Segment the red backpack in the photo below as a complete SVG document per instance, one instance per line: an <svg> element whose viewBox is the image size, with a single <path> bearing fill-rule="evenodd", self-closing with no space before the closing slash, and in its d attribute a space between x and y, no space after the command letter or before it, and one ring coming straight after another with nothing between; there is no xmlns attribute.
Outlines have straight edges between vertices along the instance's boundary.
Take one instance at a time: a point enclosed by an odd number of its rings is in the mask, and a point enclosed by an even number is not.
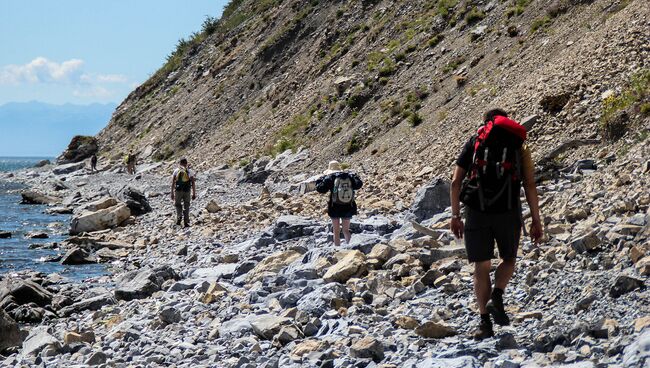
<svg viewBox="0 0 650 368"><path fill-rule="evenodd" d="M461 201L471 208L485 212L506 212L518 204L521 185L521 147L526 139L527 133L525 128L515 121L503 116L496 116L493 120L488 122L481 127L473 139L474 150L472 164L469 170L469 174L464 181L461 193Z"/></svg>

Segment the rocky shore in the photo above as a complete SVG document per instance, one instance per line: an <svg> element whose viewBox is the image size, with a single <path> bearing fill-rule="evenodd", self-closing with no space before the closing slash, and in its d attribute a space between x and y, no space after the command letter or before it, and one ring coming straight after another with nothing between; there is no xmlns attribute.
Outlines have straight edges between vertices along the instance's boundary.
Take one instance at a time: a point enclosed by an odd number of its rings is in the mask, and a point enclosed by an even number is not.
<svg viewBox="0 0 650 368"><path fill-rule="evenodd" d="M4 179L24 182L32 188L24 196L24 203L47 203L52 213L72 213L71 237L60 245L62 263L105 262L112 274L75 284L59 276L26 272L0 276L0 345L2 366L205 367L531 367L548 365L574 367L643 367L650 363L649 243L650 229L647 147L639 147L637 154L578 162L538 185L547 240L538 248L525 238L521 246L518 270L506 294L507 309L514 321L512 326L498 329L496 337L478 342L468 336L478 320L471 284L472 268L464 258L464 248L449 234L448 183L425 168L388 178L361 166L359 172L367 184L359 193L360 216L353 221L353 241L334 248L323 208L324 199L315 194L297 195L298 184L319 172L302 172L307 152L281 154L274 160L261 159L242 168L219 167L198 173L198 197L192 208L192 228L175 227L174 209L169 198L171 163L142 164L136 177L124 174L121 167L100 161L101 172L91 173L78 164L51 165L15 173Z"/></svg>

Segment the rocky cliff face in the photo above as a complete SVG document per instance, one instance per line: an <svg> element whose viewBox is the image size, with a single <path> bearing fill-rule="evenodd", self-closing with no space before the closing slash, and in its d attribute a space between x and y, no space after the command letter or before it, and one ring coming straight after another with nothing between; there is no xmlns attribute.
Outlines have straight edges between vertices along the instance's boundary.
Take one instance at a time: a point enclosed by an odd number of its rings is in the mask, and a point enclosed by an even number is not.
<svg viewBox="0 0 650 368"><path fill-rule="evenodd" d="M311 166L336 157L372 171L396 165L418 171L424 163L446 174L459 146L478 125L482 112L493 105L506 108L519 120L536 114L530 140L538 159L568 140L608 138L611 143L624 136L614 148L621 148L647 130L649 54L648 7L644 0L619 2L580 0L533 1L358 1L239 1L232 1L219 22L206 21L203 30L180 44L164 66L120 105L109 125L98 135L105 153L113 155L133 146L145 159L166 160L185 154L204 167L249 162L259 157L302 146L309 148ZM560 159L571 159L595 153L602 147L592 146L564 154ZM631 101L625 95L636 88L644 91Z"/></svg>

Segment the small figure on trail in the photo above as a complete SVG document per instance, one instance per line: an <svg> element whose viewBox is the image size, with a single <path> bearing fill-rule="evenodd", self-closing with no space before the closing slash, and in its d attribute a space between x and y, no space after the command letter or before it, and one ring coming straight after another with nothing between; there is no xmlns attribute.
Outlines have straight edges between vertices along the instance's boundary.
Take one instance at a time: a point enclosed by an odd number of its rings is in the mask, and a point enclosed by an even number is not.
<svg viewBox="0 0 650 368"><path fill-rule="evenodd" d="M175 205L177 217L176 225L180 225L182 219L184 227L190 227L189 216L190 201L196 199L195 177L194 172L189 167L187 159L183 158L179 162L179 167L174 170L172 177L171 194L171 198Z"/></svg>
<svg viewBox="0 0 650 368"><path fill-rule="evenodd" d="M125 162L127 167L127 173L133 175L136 171L135 166L136 168L136 160L137 160L136 156L131 149L128 154L127 154L125 158Z"/></svg>
<svg viewBox="0 0 650 368"><path fill-rule="evenodd" d="M540 220L538 199L534 178L534 169L529 149L524 144L526 137L526 129L513 120L509 119L507 113L499 108L485 112L483 125L474 136L469 139L457 160L451 188L451 201L452 211L451 230L457 238L465 238L465 245L469 261L474 263L474 290L478 305L481 319L478 330L474 334L474 338L481 339L494 336L491 314L495 323L504 326L509 324L509 318L505 312L503 299L504 291L515 270L515 264L523 221L520 197L520 191L522 182L532 218L530 229L530 237L537 244L542 236L542 225ZM495 240L497 245L501 262L496 269L494 289L491 283L490 274ZM460 200L465 204L465 225L460 214Z"/></svg>
<svg viewBox="0 0 650 368"><path fill-rule="evenodd" d="M91 165L91 172L96 172L97 170L97 155L95 154L94 153L91 157L90 161Z"/></svg>
<svg viewBox="0 0 650 368"><path fill-rule="evenodd" d="M334 241L335 246L340 246L340 233L342 224L343 233L347 243L349 243L351 238L350 229L350 221L352 217L357 214L357 206L355 200L355 191L360 189L363 184L361 180L356 174L343 171L339 162L335 161L331 161L327 169L324 173L325 175L316 181L316 190L320 193L324 194L329 192L328 205L328 214L332 221Z"/></svg>

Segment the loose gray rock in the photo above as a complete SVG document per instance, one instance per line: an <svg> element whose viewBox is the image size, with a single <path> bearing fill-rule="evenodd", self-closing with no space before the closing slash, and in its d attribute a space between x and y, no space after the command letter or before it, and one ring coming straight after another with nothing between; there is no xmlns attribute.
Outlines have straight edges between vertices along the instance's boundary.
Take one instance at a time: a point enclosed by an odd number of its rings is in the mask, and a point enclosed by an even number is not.
<svg viewBox="0 0 650 368"><path fill-rule="evenodd" d="M413 203L410 209L411 218L416 221L420 222L430 218L436 214L443 212L446 208L450 206L450 197L449 199L450 184L448 180L440 178L435 178L427 185L419 189L416 195Z"/></svg>
<svg viewBox="0 0 650 368"><path fill-rule="evenodd" d="M146 298L150 296L155 292L160 290L164 281L171 279L177 279L178 277L171 267L165 265L154 269L150 269L142 271L133 271L124 275L114 291L116 299L121 300L129 300Z"/></svg>

